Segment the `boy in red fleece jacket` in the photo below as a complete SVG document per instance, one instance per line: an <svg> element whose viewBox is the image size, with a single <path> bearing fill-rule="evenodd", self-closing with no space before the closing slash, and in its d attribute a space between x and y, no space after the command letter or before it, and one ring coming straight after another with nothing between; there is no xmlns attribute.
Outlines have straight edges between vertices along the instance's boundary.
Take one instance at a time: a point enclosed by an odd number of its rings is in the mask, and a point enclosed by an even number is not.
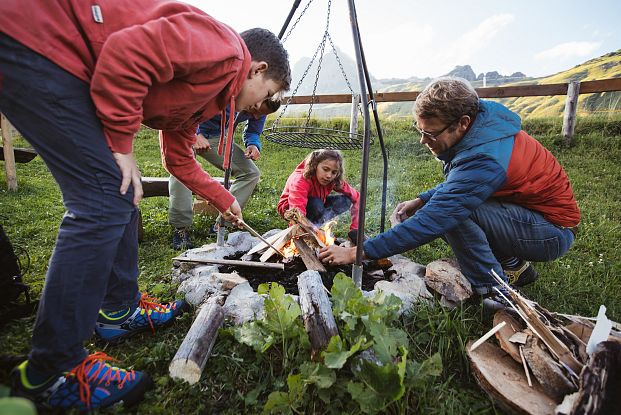
<svg viewBox="0 0 621 415"><path fill-rule="evenodd" d="M138 291L136 206L142 195L139 172L131 147L141 123L159 130L163 162L167 170L187 187L216 206L230 222L241 219L241 209L234 197L200 168L192 153L197 125L230 107L232 113L257 108L263 100L290 87L290 72L287 54L275 35L263 29L253 29L240 34L194 7L173 1L135 0L56 0L3 0L0 4L0 109L40 154L60 186L66 211L62 220L35 323L30 358L17 367L12 374L12 394L28 397L37 403L50 408L91 410L123 401L127 406L139 401L150 382L145 372L123 370L106 362L111 359L102 353L89 354L82 343L94 332L103 340L115 341L171 323L181 313L184 303L161 304Z"/></svg>

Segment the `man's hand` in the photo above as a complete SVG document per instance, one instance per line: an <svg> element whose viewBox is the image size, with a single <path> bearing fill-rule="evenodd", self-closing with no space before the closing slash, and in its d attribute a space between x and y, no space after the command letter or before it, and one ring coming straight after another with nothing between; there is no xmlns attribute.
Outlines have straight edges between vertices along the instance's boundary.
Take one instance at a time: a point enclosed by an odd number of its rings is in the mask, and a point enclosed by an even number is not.
<svg viewBox="0 0 621 415"><path fill-rule="evenodd" d="M407 219L415 214L425 203L420 197L415 199L399 203L394 210L389 219L393 227L397 224L401 223Z"/></svg>
<svg viewBox="0 0 621 415"><path fill-rule="evenodd" d="M318 256L321 261L330 265L338 265L351 264L355 262L356 258L357 247L342 247L335 245L331 245L325 248L322 248Z"/></svg>
<svg viewBox="0 0 621 415"><path fill-rule="evenodd" d="M247 159L250 159L254 161L257 161L260 155L260 151L259 151L257 146L253 145L249 145L246 149L244 154Z"/></svg>
<svg viewBox="0 0 621 415"><path fill-rule="evenodd" d="M196 152L200 153L208 151L212 148L211 147L208 140L201 134L197 134L197 140L195 144L194 143L194 148Z"/></svg>
<svg viewBox="0 0 621 415"><path fill-rule="evenodd" d="M234 225L240 228L242 227L241 222L243 219L241 209L239 204L236 199L231 206L225 211L221 213L225 221L230 222Z"/></svg>
<svg viewBox="0 0 621 415"><path fill-rule="evenodd" d="M138 205L143 196L143 191L141 181L141 175L132 152L125 154L113 152L113 156L122 174L122 180L120 190L121 195L125 195L128 189L130 184L132 184L134 189L134 196L133 201L134 205Z"/></svg>

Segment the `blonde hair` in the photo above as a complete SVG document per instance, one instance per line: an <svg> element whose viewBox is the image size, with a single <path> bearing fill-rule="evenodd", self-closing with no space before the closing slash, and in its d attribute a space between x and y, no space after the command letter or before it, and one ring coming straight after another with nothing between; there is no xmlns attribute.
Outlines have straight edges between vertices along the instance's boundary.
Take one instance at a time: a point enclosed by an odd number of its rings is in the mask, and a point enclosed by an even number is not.
<svg viewBox="0 0 621 415"><path fill-rule="evenodd" d="M453 122L464 115L468 115L472 119L477 115L479 107L479 98L476 92L472 86L467 80L457 77L442 77L432 81L418 96L414 105L414 117L424 119L437 118L446 123Z"/></svg>
<svg viewBox="0 0 621 415"><path fill-rule="evenodd" d="M315 150L307 155L305 159L305 164L303 172L303 178L309 179L316 175L316 171L318 164L326 160L333 160L338 162L338 172L334 180L337 189L341 187L344 174L344 162L341 152L337 150L325 149L318 149L320 150Z"/></svg>

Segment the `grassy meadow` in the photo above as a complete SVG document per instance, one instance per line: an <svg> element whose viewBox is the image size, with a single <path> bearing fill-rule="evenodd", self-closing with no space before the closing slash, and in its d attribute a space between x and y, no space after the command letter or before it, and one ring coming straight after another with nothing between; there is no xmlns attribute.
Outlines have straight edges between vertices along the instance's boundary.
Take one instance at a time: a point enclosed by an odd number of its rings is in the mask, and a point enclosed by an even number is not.
<svg viewBox="0 0 621 415"><path fill-rule="evenodd" d="M582 220L577 241L566 256L550 263L535 265L541 276L535 285L526 289L525 294L550 310L593 317L602 303L607 306L609 318L621 322L621 256L618 252L621 238L621 117L611 118L579 118L574 147L564 148L560 137L561 119L528 119L523 128L549 148L567 170L582 212ZM192 315L186 315L172 328L138 336L120 345L110 346L89 342L87 348L101 350L121 360L121 365L147 371L154 379L155 387L132 413L147 414L260 413L270 392L286 389L289 368L282 365L283 355L291 351L276 350L261 356L224 333L219 337L200 382L192 387L168 378L168 365L192 323ZM442 374L434 380L407 390L402 399L386 408L385 413L423 413L427 414L494 413L498 412L476 384L470 373L463 346L469 339L477 338L491 327L491 317L477 304L469 304L450 311L434 306L420 306L415 313L400 320L400 325L409 335L409 357L420 362L438 352L442 359ZM30 163L18 165L18 192L7 192L4 168L0 170L0 221L23 260L28 253L30 266L25 276L36 298L40 295L47 265L63 210L60 192L41 159L37 158ZM390 155L387 216L398 201L410 199L442 180L440 164L421 146L408 120L383 122L386 147ZM140 287L165 300L173 299L177 290L170 278L171 258L178 253L170 247L171 229L167 222L168 199L156 197L141 201L145 235L140 247ZM244 211L244 219L260 232L287 226L277 215L275 208L286 178L309 150L278 145L265 141L261 158L257 163L262 175L258 188ZM382 166L381 152L377 140L372 147L369 171L366 233L372 236L379 232ZM137 137L134 148L143 176L166 176L160 162L156 132L144 129ZM0 335L0 348L4 353L23 354L28 352L33 318L25 318L5 326ZM451 255L450 249L439 239L410 253L408 257L422 264ZM206 231L213 222L212 217L195 216L193 238L195 245L216 242ZM359 187L360 153L349 151L345 153L347 178L353 186ZM311 399L297 413L332 413L330 405ZM347 119L322 122L330 127L347 129ZM336 229L337 236L344 236L349 223L343 219ZM0 385L8 386L8 371L0 372ZM125 413L119 407L101 413ZM220 176L220 172L208 167L210 173ZM18 140L16 147L28 145Z"/></svg>

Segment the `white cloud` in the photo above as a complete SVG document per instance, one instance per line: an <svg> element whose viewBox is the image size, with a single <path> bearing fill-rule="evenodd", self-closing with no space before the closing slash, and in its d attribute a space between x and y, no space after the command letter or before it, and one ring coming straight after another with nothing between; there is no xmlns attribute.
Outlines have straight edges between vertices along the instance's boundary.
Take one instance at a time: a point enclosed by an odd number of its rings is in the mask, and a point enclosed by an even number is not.
<svg viewBox="0 0 621 415"><path fill-rule="evenodd" d="M452 69L454 65L459 64L468 63L471 57L477 52L487 47L498 34L503 29L511 23L514 19L513 14L497 14L489 17L482 21L478 26L462 35L456 40L452 44L440 57L445 64Z"/></svg>
<svg viewBox="0 0 621 415"><path fill-rule="evenodd" d="M575 42L567 42L559 44L553 47L538 53L535 55L535 59L540 60L552 60L573 58L582 57L586 57L590 55L594 52L601 46L601 42L573 41Z"/></svg>

